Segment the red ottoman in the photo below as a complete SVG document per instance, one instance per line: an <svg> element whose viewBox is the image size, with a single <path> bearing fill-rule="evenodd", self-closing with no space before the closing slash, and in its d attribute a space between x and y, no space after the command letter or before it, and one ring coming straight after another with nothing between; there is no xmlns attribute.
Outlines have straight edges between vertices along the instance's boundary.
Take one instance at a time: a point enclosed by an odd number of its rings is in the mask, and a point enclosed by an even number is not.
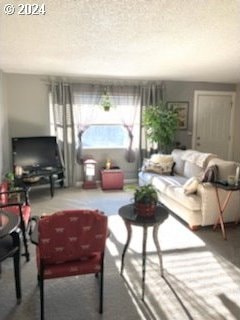
<svg viewBox="0 0 240 320"><path fill-rule="evenodd" d="M124 176L122 170L118 168L119 169L102 169L101 172L101 186L103 190L110 190L119 189L123 189L123 184Z"/></svg>

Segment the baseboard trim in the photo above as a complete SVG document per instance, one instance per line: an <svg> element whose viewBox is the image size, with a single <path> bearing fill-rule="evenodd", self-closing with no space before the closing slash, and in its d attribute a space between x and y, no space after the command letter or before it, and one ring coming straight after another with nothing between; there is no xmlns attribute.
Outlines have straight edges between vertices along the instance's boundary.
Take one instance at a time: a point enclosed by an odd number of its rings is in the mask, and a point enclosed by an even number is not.
<svg viewBox="0 0 240 320"><path fill-rule="evenodd" d="M135 183L136 184L138 183L138 179L124 179L124 184L131 184ZM75 186L78 187L82 187L83 183L82 179L81 181L76 181ZM99 180L96 181L98 186L99 185L101 184L101 181Z"/></svg>

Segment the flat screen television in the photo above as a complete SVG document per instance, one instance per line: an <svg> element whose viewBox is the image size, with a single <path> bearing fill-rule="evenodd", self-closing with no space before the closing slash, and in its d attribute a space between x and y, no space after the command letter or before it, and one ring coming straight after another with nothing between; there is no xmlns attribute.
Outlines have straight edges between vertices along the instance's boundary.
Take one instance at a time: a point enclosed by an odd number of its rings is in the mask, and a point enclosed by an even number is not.
<svg viewBox="0 0 240 320"><path fill-rule="evenodd" d="M13 163L13 167L20 166L22 167L24 171L32 171L40 169L57 168L62 168L61 163L59 155L58 146L56 141L56 137L52 136L39 136L37 137L16 137L12 138L12 147Z"/></svg>

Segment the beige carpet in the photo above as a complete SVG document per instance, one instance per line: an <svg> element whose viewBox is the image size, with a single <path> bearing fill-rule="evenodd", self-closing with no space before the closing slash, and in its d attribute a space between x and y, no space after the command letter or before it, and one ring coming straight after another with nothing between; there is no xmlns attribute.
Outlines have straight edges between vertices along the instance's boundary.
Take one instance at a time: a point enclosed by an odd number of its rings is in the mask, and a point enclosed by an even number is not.
<svg viewBox="0 0 240 320"><path fill-rule="evenodd" d="M141 301L141 269L142 228L134 226L132 240L125 257L124 278L119 275L120 262L122 250L126 239L126 231L122 220L117 214L119 207L132 201L133 192L132 187L123 191L82 190L77 189L58 189L54 198L50 198L48 190L44 189L32 191L31 198L33 213L39 215L44 212L53 212L59 209L76 208L98 208L104 211L109 217L109 226L112 234L108 240L105 265L104 315L98 315L98 286L95 278L91 276L85 276L47 281L45 294L46 300L46 319L106 319L142 319L179 320L190 319L203 320L240 319L240 226L227 226L228 241L224 241L219 230L213 232L211 228L205 228L193 233L181 222L172 215L162 224L159 230L159 239L163 255L164 273L164 278L160 277L159 264L152 238L151 230L149 230L147 248L148 253L147 260L145 302ZM13 283L12 263L10 259L2 264L2 277L0 281L0 320L22 320L39 319L39 291L36 283L35 252L31 244L31 261L27 264L22 257L22 276L23 300L20 306L15 306L15 295Z"/></svg>
<svg viewBox="0 0 240 320"><path fill-rule="evenodd" d="M204 239L204 233L213 233L213 230L200 231L194 234L174 218L171 216L163 224L160 228L159 237L163 255L164 273L164 278L160 277L158 257L156 255L151 233L148 236L148 249L146 285L146 307L153 319L183 319L206 320L215 319L240 319L240 306L239 302L240 292L240 275L239 266L235 265L219 254ZM125 276L131 288L134 292L138 301L141 296L141 254L142 232L141 228L135 227L133 231L133 239L126 257L125 268ZM125 230L123 231L121 220L116 216L111 218L110 223L113 234L112 246L117 245L115 248L116 262L118 269L120 264L119 257L123 241L126 237ZM232 237L234 241L238 239L238 249L229 245L229 249L234 255L239 253L239 233L236 238ZM214 236L219 238L219 242L225 242L221 237L220 232L215 232ZM228 232L239 232L239 228ZM232 236L229 235L229 244Z"/></svg>

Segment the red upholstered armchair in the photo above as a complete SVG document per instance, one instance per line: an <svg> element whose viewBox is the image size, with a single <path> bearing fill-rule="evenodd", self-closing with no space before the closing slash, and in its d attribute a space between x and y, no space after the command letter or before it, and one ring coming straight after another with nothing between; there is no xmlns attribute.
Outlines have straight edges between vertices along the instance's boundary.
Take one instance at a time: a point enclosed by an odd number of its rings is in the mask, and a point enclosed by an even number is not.
<svg viewBox="0 0 240 320"><path fill-rule="evenodd" d="M86 274L92 273L100 276L100 301L99 312L102 313L103 309L103 293L104 259L105 244L108 232L107 227L107 217L98 211L90 210L68 210L57 212L49 216L45 216L38 221L38 245L36 248L37 255L38 277L40 285L41 309L41 319L44 320L44 279L48 279Z"/></svg>
<svg viewBox="0 0 240 320"><path fill-rule="evenodd" d="M17 188L13 191L9 190L9 186L7 182L2 182L0 185L0 209L9 212L11 212L19 216L20 216L20 223L25 251L25 252L22 254L26 256L26 259L28 262L30 257L28 247L27 231L29 224L31 216L31 208L28 201L28 197L27 190L22 188ZM17 197L19 199L16 199L16 195Z"/></svg>

